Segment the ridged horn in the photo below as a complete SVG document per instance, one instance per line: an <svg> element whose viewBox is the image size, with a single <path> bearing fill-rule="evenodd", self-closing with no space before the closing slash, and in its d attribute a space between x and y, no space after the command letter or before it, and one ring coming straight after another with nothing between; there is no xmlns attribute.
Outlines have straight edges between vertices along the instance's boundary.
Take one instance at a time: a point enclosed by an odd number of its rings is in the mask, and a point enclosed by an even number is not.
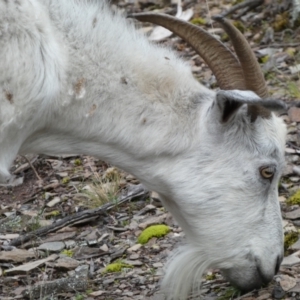
<svg viewBox="0 0 300 300"><path fill-rule="evenodd" d="M165 27L176 34L192 46L193 49L203 58L214 74L221 89L225 90L236 89L243 90L247 89L240 63L229 49L222 43L215 38L210 34L199 27L174 17L168 15L152 13L141 13L137 14L132 14L127 17L134 18L140 21L153 23Z"/></svg>
<svg viewBox="0 0 300 300"><path fill-rule="evenodd" d="M264 76L252 49L243 35L230 21L220 16L214 16L213 19L220 23L225 31L228 35L232 43L239 61L242 68L245 80L246 88L254 92L263 99L268 96L268 92ZM257 116L260 116L264 118L269 118L271 115L271 111L267 109L262 106L256 105L248 105L248 113L251 117L252 122L256 120Z"/></svg>
<svg viewBox="0 0 300 300"><path fill-rule="evenodd" d="M268 92L264 77L259 64L250 46L245 38L241 32L228 20L220 16L214 16L213 19L220 23L229 37L232 43L242 68L244 75L246 87L249 90L253 91L262 98L266 98L268 96Z"/></svg>

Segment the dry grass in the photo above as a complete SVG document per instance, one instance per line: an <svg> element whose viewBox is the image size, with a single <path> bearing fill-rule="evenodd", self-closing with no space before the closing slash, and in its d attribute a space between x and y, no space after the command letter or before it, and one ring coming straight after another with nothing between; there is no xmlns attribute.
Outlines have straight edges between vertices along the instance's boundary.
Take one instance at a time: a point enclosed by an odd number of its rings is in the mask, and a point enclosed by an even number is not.
<svg viewBox="0 0 300 300"><path fill-rule="evenodd" d="M86 204L88 207L93 208L98 207L107 203L112 202L116 202L122 188L121 185L122 181L124 181L123 177L124 175L116 168L109 168L102 174L94 173L93 177L91 181L92 183L85 187L83 191L87 196L88 200Z"/></svg>

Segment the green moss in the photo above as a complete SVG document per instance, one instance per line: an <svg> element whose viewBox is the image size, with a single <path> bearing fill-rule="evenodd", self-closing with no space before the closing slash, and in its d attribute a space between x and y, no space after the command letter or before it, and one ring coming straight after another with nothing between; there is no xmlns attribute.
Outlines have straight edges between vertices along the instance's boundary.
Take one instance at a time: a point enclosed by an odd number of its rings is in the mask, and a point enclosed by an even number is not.
<svg viewBox="0 0 300 300"><path fill-rule="evenodd" d="M285 52L290 56L293 57L295 56L297 50L295 49L297 48L288 47L290 48L287 48Z"/></svg>
<svg viewBox="0 0 300 300"><path fill-rule="evenodd" d="M298 232L291 232L287 233L284 237L284 249L285 251L298 240L299 234Z"/></svg>
<svg viewBox="0 0 300 300"><path fill-rule="evenodd" d="M293 97L299 98L300 94L300 91L298 85L294 82L288 82L287 85L287 90L289 94Z"/></svg>
<svg viewBox="0 0 300 300"><path fill-rule="evenodd" d="M122 271L123 268L133 268L133 266L128 264L123 263L119 261L120 262L117 262L110 264L106 266L104 271L103 272L103 273L107 273L118 272Z"/></svg>
<svg viewBox="0 0 300 300"><path fill-rule="evenodd" d="M233 24L241 33L244 33L245 31L245 27L242 22L238 21L234 21Z"/></svg>
<svg viewBox="0 0 300 300"><path fill-rule="evenodd" d="M229 41L229 37L227 33L223 33L221 36L221 40L222 42L226 42Z"/></svg>
<svg viewBox="0 0 300 300"><path fill-rule="evenodd" d="M199 18L195 18L191 20L191 23L195 25L205 25L207 23L205 19L198 17Z"/></svg>
<svg viewBox="0 0 300 300"><path fill-rule="evenodd" d="M290 205L300 205L300 190L297 191L297 192L292 195L292 196L287 199L286 203Z"/></svg>
<svg viewBox="0 0 300 300"><path fill-rule="evenodd" d="M68 177L64 177L62 180L62 184L66 184L70 182L70 178Z"/></svg>
<svg viewBox="0 0 300 300"><path fill-rule="evenodd" d="M166 235L166 234L170 232L170 228L168 226L164 225L154 225L147 228L142 232L138 238L138 242L141 244L145 244L153 237L162 237Z"/></svg>
<svg viewBox="0 0 300 300"><path fill-rule="evenodd" d="M208 280L215 280L216 279L216 275L214 274L209 274L205 276L205 279Z"/></svg>
<svg viewBox="0 0 300 300"><path fill-rule="evenodd" d="M37 216L33 218L32 221L32 222L27 223L27 230L31 232L31 231L35 231L42 227L40 223L40 219L39 216Z"/></svg>
<svg viewBox="0 0 300 300"><path fill-rule="evenodd" d="M63 254L69 257L72 257L74 253L72 250L64 250L60 253Z"/></svg>
<svg viewBox="0 0 300 300"><path fill-rule="evenodd" d="M275 31L281 31L287 28L289 24L289 13L286 11L281 14L276 15L275 20L274 24L273 22L273 27Z"/></svg>
<svg viewBox="0 0 300 300"><path fill-rule="evenodd" d="M268 62L268 61L270 57L271 56L267 55L262 57L261 56L260 61L261 63L265 63Z"/></svg>
<svg viewBox="0 0 300 300"><path fill-rule="evenodd" d="M54 217L59 215L62 213L58 210L55 210L51 212L47 215L50 216L54 216Z"/></svg>
<svg viewBox="0 0 300 300"><path fill-rule="evenodd" d="M216 299L219 300L227 300L232 299L239 296L240 295L240 291L237 289L233 287L228 287L230 288L227 288L223 295Z"/></svg>
<svg viewBox="0 0 300 300"><path fill-rule="evenodd" d="M75 159L74 164L77 166L81 166L82 164L82 163L81 159Z"/></svg>

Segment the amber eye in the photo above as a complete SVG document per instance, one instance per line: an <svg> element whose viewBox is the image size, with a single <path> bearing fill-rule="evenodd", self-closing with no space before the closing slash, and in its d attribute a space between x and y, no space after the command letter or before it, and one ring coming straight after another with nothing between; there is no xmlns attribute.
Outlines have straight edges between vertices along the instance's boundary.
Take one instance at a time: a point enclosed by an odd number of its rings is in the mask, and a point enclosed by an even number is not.
<svg viewBox="0 0 300 300"><path fill-rule="evenodd" d="M269 179L269 180L273 178L275 173L275 167L264 167L260 168L260 173L263 178L268 179Z"/></svg>

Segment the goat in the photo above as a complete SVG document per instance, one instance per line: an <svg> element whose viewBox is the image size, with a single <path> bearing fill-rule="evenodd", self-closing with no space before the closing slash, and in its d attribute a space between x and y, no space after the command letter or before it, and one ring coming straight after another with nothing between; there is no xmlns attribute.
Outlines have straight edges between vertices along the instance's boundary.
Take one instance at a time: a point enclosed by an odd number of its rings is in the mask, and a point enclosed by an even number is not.
<svg viewBox="0 0 300 300"><path fill-rule="evenodd" d="M190 67L171 50L152 44L134 28L133 22L111 12L107 3L95 0L0 0L0 173L2 181L8 180L10 166L17 154L38 153L64 154L71 153L86 154L100 158L136 176L149 189L158 192L164 205L173 215L186 234L186 244L178 248L168 263L162 285L168 299L186 299L189 293L198 290L201 274L209 267L220 268L224 275L232 284L245 291L251 290L269 282L277 272L283 256L283 236L277 186L284 164L285 124L271 111L284 105L279 101L267 100L267 88L258 64L244 37L226 19L216 18L232 40L238 59L220 42L200 28L169 16L149 14L139 14L131 16L141 21L148 21L168 28L188 42L206 62L216 76L220 88L218 92L206 88L193 77Z"/></svg>

